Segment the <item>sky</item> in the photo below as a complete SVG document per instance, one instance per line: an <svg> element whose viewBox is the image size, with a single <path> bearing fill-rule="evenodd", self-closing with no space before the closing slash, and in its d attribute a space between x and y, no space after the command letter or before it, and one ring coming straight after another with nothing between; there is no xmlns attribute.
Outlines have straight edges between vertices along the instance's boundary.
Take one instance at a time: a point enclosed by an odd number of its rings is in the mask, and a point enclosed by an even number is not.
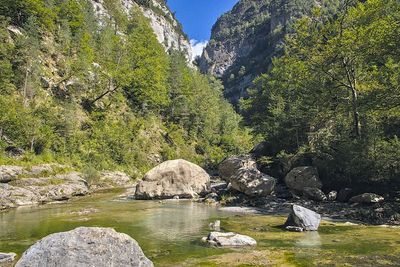
<svg viewBox="0 0 400 267"><path fill-rule="evenodd" d="M177 18L183 26L184 31L190 38L193 51L194 57L201 54L209 39L210 39L211 29L213 25L220 16L231 9L239 0L168 0L167 2L171 10L175 13Z"/></svg>

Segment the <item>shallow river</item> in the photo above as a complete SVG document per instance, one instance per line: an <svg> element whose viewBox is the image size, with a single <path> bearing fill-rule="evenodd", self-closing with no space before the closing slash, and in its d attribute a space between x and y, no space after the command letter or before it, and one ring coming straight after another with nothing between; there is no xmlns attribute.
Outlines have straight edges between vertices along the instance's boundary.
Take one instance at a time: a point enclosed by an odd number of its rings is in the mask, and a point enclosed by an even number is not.
<svg viewBox="0 0 400 267"><path fill-rule="evenodd" d="M138 201L120 200L112 193L60 204L51 204L38 207L22 208L4 213L0 213L0 252L15 252L19 255L37 240L52 233L70 230L80 226L89 226L112 227L135 238L148 257L158 266L400 266L400 228L370 227L340 223L323 222L318 233L290 233L282 230L279 226L284 223L285 217L276 216L242 215L219 210L215 207L184 201L168 201L161 203L154 201ZM224 231L233 231L251 236L257 240L258 244L257 248L239 249L220 249L204 247L199 240L209 232L208 223L219 218Z"/></svg>

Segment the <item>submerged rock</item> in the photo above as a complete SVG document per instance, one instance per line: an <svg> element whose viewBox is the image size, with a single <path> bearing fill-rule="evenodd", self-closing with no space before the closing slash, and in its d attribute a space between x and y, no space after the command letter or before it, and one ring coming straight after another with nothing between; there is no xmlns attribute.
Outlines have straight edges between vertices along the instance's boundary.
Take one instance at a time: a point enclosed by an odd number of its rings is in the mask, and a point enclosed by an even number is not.
<svg viewBox="0 0 400 267"><path fill-rule="evenodd" d="M219 164L219 176L224 180L230 182L231 177L240 169L243 168L252 169L257 167L256 165L256 161L249 155L240 155L242 156L237 156L229 157Z"/></svg>
<svg viewBox="0 0 400 267"><path fill-rule="evenodd" d="M109 228L91 228L81 227L71 231L53 234L48 236L37 242L28 249L17 263L15 267L46 266L56 266L73 267L78 266L82 267L97 266L112 266L116 267L131 266L151 267L154 264L146 257L136 241L127 235L117 232L113 229Z"/></svg>
<svg viewBox="0 0 400 267"><path fill-rule="evenodd" d="M220 220L217 220L209 224L210 231L211 230L216 231L220 231L220 224L221 226Z"/></svg>
<svg viewBox="0 0 400 267"><path fill-rule="evenodd" d="M308 166L304 166L306 167L299 167L295 168L288 173L284 179L285 183L289 189L293 190L297 192L303 192L305 187L306 188L315 188L320 189L322 188L322 184L319 178L318 172L316 168L314 167Z"/></svg>
<svg viewBox="0 0 400 267"><path fill-rule="evenodd" d="M303 207L296 205L291 206L291 211L285 223L285 227L291 226L304 228L302 229L305 231L317 231L321 220L321 216L317 213L313 211Z"/></svg>
<svg viewBox="0 0 400 267"><path fill-rule="evenodd" d="M231 232L226 233L218 232L211 232L208 236L208 237L202 239L203 241L212 246L221 247L231 247L252 246L256 246L257 242L252 238L248 236L238 234Z"/></svg>
<svg viewBox="0 0 400 267"><path fill-rule="evenodd" d="M375 203L379 203L384 201L384 197L381 196L373 193L366 193L352 197L349 201L353 203L363 203L368 204Z"/></svg>
<svg viewBox="0 0 400 267"><path fill-rule="evenodd" d="M230 179L232 188L249 196L267 196L271 194L274 190L276 183L276 179L272 177L262 173L258 169L251 167L252 168L243 167L236 172Z"/></svg>
<svg viewBox="0 0 400 267"><path fill-rule="evenodd" d="M206 171L197 165L181 159L177 160L172 160L164 162L146 173L143 179L137 183L135 198L140 199L167 199L176 196L180 198L194 198L201 194L205 194L209 190L210 184L210 178Z"/></svg>
<svg viewBox="0 0 400 267"><path fill-rule="evenodd" d="M0 264L5 263L11 263L16 259L14 258L18 255L14 253L1 253L0 251Z"/></svg>

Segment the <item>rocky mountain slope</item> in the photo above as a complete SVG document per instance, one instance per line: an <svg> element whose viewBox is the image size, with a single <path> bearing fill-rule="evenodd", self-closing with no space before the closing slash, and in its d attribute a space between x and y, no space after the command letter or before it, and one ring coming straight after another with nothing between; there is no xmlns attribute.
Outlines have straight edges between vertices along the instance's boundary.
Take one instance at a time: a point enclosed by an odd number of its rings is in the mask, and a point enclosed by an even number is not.
<svg viewBox="0 0 400 267"><path fill-rule="evenodd" d="M150 19L150 24L159 41L164 47L166 51L171 49L183 52L188 61L191 60L192 54L190 43L185 33L183 32L181 24L177 21L173 14L163 0L122 0L121 2L124 13L129 14L134 5L138 5L143 12L144 16ZM96 16L100 19L107 19L112 18L107 0L91 0Z"/></svg>
<svg viewBox="0 0 400 267"><path fill-rule="evenodd" d="M236 4L232 10L220 17L213 27L210 41L198 63L202 72L211 74L221 78L225 87L225 95L232 103L237 104L240 98L246 97L247 91L255 77L268 70L271 64L272 58L280 54L284 37L286 33L290 31L291 24L295 19L311 12L312 8L316 6L321 6L328 10L334 9L340 1L330 0L323 1L309 0L297 0L293 1L283 0L241 0Z"/></svg>

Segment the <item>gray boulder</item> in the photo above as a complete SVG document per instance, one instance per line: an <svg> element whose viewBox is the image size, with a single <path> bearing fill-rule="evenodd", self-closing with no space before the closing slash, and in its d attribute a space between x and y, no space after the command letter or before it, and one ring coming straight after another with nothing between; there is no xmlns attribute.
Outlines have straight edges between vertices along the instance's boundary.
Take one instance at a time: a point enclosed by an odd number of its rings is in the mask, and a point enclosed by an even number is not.
<svg viewBox="0 0 400 267"><path fill-rule="evenodd" d="M342 202L346 202L351 198L353 191L351 188L343 188L345 189L341 189L338 193L337 197L337 201Z"/></svg>
<svg viewBox="0 0 400 267"><path fill-rule="evenodd" d="M18 176L24 173L24 168L19 166L0 166L0 183L7 183L11 181L16 180Z"/></svg>
<svg viewBox="0 0 400 267"><path fill-rule="evenodd" d="M305 187L303 190L303 195L308 198L308 199L313 200L320 202L326 201L327 199L327 197L320 189L316 188L309 187Z"/></svg>
<svg viewBox="0 0 400 267"><path fill-rule="evenodd" d="M257 168L256 161L249 155L242 155L240 156L236 156L230 157L226 159L221 163L219 165L219 176L224 180L230 182L230 179L239 169L244 168Z"/></svg>
<svg viewBox="0 0 400 267"><path fill-rule="evenodd" d="M138 199L167 199L176 196L180 198L194 198L209 191L210 185L210 178L206 171L197 165L181 159L177 160L173 160L167 161L159 165L148 172L141 181L138 182L136 189L135 198Z"/></svg>
<svg viewBox="0 0 400 267"><path fill-rule="evenodd" d="M303 207L296 205L291 206L291 211L285 223L285 227L291 226L292 227L299 227L303 228L304 231L317 231L321 220L321 216L317 213L313 211Z"/></svg>
<svg viewBox="0 0 400 267"><path fill-rule="evenodd" d="M306 167L298 167L293 169L288 173L284 179L285 183L290 190L293 190L297 192L303 192L306 187L316 188L320 189L322 188L322 184L319 178L318 172L316 168L314 167L308 166L304 166Z"/></svg>
<svg viewBox="0 0 400 267"><path fill-rule="evenodd" d="M352 197L349 201L353 203L362 203L366 204L379 203L384 201L384 197L381 196L373 193L366 193Z"/></svg>
<svg viewBox="0 0 400 267"><path fill-rule="evenodd" d="M15 257L18 256L14 253L1 253L0 251L0 264L4 264L11 263L15 260Z"/></svg>
<svg viewBox="0 0 400 267"><path fill-rule="evenodd" d="M91 228L81 227L68 232L57 233L48 236L37 242L28 249L17 263L15 267L39 267L56 266L73 267L77 266L84 267L89 267L93 266L100 267L112 266L116 267L131 266L150 267L154 264L146 257L136 241L126 234L118 233L113 229L109 228Z"/></svg>
<svg viewBox="0 0 400 267"><path fill-rule="evenodd" d="M45 203L55 201L59 201L66 200L70 199L75 196L83 196L88 194L89 192L86 182L81 176L81 174L76 172L72 172L70 173L64 174L47 177L39 178L26 178L17 180L12 183L12 185L21 188L23 188L32 192L39 198L38 201L40 203Z"/></svg>
<svg viewBox="0 0 400 267"><path fill-rule="evenodd" d="M38 204L39 200L39 196L33 192L27 189L19 187L17 187L7 184L0 184L0 210L8 209L13 208L20 206L26 206L31 205Z"/></svg>
<svg viewBox="0 0 400 267"><path fill-rule="evenodd" d="M252 246L256 246L257 244L256 240L248 236L238 234L230 232L226 233L218 232L212 232L208 235L209 236L202 239L203 241L212 246L221 247L233 247Z"/></svg>
<svg viewBox="0 0 400 267"><path fill-rule="evenodd" d="M276 179L272 177L262 173L257 169L253 167L247 168L249 167L244 167L239 169L235 174L231 176L230 180L232 188L249 196L267 196L271 194L274 190L276 183Z"/></svg>

